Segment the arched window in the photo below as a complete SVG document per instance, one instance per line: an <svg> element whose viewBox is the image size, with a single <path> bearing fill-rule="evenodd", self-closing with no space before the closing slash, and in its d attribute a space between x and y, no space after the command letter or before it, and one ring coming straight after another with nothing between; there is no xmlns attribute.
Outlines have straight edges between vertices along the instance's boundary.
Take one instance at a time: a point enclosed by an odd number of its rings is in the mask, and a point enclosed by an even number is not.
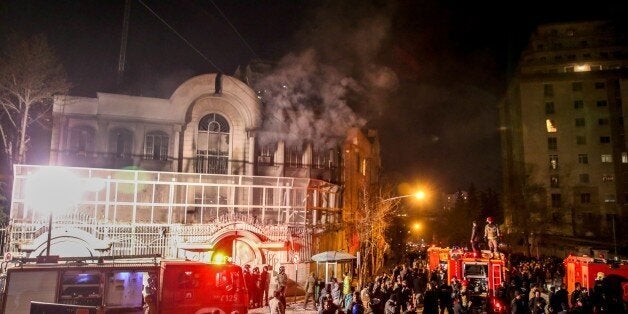
<svg viewBox="0 0 628 314"><path fill-rule="evenodd" d="M149 132L145 137L144 155L144 159L154 160L158 160L167 161L168 157L169 137L164 132Z"/></svg>
<svg viewBox="0 0 628 314"><path fill-rule="evenodd" d="M228 170L229 146L230 127L226 119L218 114L212 113L203 117L200 121L198 127L196 162L196 171L200 173L227 174Z"/></svg>
<svg viewBox="0 0 628 314"><path fill-rule="evenodd" d="M111 153L114 158L119 159L127 159L131 158L132 154L132 143L133 137L131 131L124 129L115 129L110 132L109 139L109 153Z"/></svg>
<svg viewBox="0 0 628 314"><path fill-rule="evenodd" d="M94 143L95 133L94 129L88 126L77 126L71 128L70 133L70 139L68 149L70 153L80 156L85 156L89 153L94 152Z"/></svg>

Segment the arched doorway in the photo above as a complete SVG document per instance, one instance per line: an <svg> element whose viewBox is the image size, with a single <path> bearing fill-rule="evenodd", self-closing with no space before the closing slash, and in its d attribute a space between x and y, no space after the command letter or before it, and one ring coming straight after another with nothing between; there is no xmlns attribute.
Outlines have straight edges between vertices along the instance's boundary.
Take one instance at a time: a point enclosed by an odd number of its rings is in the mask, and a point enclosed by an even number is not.
<svg viewBox="0 0 628 314"><path fill-rule="evenodd" d="M248 264L253 266L257 265L261 265L265 263L264 256L260 248L259 249L260 238L254 233L247 231L233 231L231 232L227 232L216 238L213 248L212 259L214 260L216 256L221 256L230 257L232 262L239 265L243 265Z"/></svg>

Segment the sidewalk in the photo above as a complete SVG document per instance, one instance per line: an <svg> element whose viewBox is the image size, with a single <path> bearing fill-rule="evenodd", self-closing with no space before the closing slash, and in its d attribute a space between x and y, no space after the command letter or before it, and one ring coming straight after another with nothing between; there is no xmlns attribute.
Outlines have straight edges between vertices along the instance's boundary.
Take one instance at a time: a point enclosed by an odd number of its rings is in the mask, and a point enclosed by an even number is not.
<svg viewBox="0 0 628 314"><path fill-rule="evenodd" d="M297 296L296 301L294 297L290 296L285 300L287 301L286 314L315 314L318 312L314 308L314 304L310 301L307 309L303 309L304 296ZM268 306L254 309L249 309L248 314L269 314L270 310Z"/></svg>

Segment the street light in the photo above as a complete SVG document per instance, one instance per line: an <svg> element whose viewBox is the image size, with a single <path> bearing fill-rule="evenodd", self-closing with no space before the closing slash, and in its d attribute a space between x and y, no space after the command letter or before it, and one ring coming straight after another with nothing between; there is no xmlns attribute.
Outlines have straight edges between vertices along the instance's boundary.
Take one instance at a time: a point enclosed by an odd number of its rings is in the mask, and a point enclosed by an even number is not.
<svg viewBox="0 0 628 314"><path fill-rule="evenodd" d="M60 211L65 211L77 205L81 199L85 190L81 181L75 174L64 168L58 167L44 167L27 176L25 184L25 205L35 211L41 214L48 214L48 229L46 247L46 256L50 256L52 226L53 214Z"/></svg>
<svg viewBox="0 0 628 314"><path fill-rule="evenodd" d="M378 203L382 203L390 201L404 198L413 197L417 199L417 200L421 200L425 199L426 195L427 194L423 191L421 190L411 194L403 195L389 198L382 200Z"/></svg>

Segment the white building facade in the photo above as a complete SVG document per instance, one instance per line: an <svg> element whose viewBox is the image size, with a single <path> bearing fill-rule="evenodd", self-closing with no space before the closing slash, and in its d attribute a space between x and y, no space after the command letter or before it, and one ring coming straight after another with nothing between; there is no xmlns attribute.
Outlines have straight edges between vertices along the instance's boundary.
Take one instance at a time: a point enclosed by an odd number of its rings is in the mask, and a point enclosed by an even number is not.
<svg viewBox="0 0 628 314"><path fill-rule="evenodd" d="M341 147L316 147L311 143L289 144L260 129L262 118L262 104L254 91L241 81L226 75L207 74L192 78L180 85L169 99L99 93L96 98L60 96L54 103L50 166L16 165L11 212L9 250L25 256L45 255L48 230L48 212L53 212L51 255L114 255L159 254L166 258L183 258L206 261L225 256L240 264L262 265L298 262L305 265L312 254L328 248L318 240L329 230L337 230L341 215L340 171ZM45 197L41 193L34 195L28 187L34 173L52 170L78 182L79 188L59 187L57 194L78 195L76 202L66 208L35 208L29 199Z"/></svg>

